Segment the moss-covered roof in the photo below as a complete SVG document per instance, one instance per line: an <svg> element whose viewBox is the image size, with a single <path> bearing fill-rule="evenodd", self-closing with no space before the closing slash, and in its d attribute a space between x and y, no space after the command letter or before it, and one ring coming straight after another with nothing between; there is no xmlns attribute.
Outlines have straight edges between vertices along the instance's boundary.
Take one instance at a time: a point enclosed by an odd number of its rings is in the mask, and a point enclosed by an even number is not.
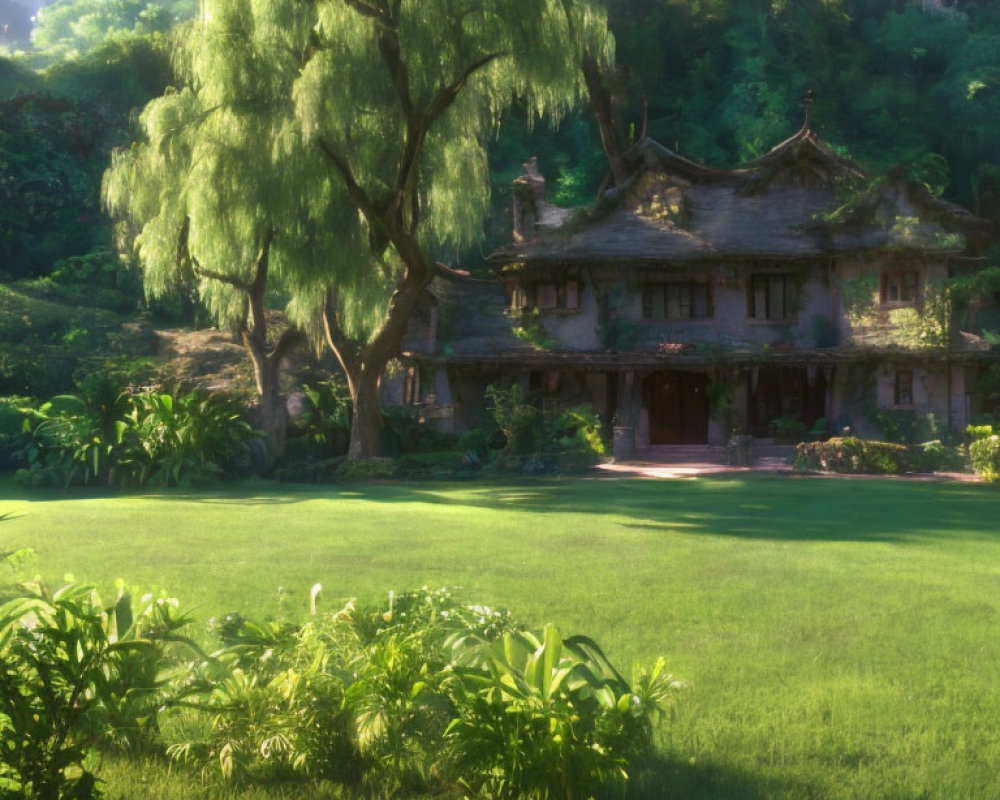
<svg viewBox="0 0 1000 800"><path fill-rule="evenodd" d="M497 252L490 260L498 267L515 269L548 262L683 261L729 257L774 258L820 257L838 253L896 248L958 252L967 249L967 232L986 223L960 207L934 197L899 173L870 185L857 165L835 153L806 126L757 160L733 169L715 169L690 161L648 138L636 144L624 156L632 177L622 185L606 190L593 208L562 209L538 198L534 234Z"/></svg>

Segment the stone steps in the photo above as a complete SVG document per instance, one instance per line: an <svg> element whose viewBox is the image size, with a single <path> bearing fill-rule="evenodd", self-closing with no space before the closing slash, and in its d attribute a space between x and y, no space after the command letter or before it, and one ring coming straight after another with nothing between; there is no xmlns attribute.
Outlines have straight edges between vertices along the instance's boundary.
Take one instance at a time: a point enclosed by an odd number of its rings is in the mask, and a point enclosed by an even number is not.
<svg viewBox="0 0 1000 800"><path fill-rule="evenodd" d="M634 456L627 460L669 465L705 465L726 466L730 464L730 454L727 446L715 445L652 445L647 447L637 449ZM794 464L795 446L779 445L765 442L754 443L754 466L773 469L788 469Z"/></svg>

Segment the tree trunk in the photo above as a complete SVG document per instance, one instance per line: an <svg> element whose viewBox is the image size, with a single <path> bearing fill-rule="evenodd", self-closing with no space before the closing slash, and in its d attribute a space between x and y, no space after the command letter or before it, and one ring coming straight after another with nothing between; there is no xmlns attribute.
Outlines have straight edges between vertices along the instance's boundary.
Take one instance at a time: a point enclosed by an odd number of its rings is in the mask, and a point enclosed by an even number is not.
<svg viewBox="0 0 1000 800"><path fill-rule="evenodd" d="M432 273L413 237L397 232L397 251L410 269L390 299L383 322L363 347L347 338L340 325L335 290L329 293L323 311L324 329L327 341L346 374L353 402L351 433L348 455L350 459L376 457L381 454L381 411L379 395L379 379L389 361L398 355L412 314L424 292L431 282Z"/></svg>
<svg viewBox="0 0 1000 800"><path fill-rule="evenodd" d="M285 399L275 390L261 398L258 417L258 427L264 434L264 441L266 445L266 456L260 466L265 474L269 473L280 458L284 456L288 417Z"/></svg>
<svg viewBox="0 0 1000 800"><path fill-rule="evenodd" d="M615 122L613 106L613 97L600 67L595 58L588 53L584 55L582 68L592 107L598 125L603 147L608 161L614 183L618 187L623 186L628 176L623 157L623 150Z"/></svg>
<svg viewBox="0 0 1000 800"><path fill-rule="evenodd" d="M379 391L379 374L381 370L368 372L352 382L352 398L353 410L348 455L350 459L374 457L381 455L381 431L382 427Z"/></svg>
<svg viewBox="0 0 1000 800"><path fill-rule="evenodd" d="M264 435L263 441L265 446L262 453L254 452L254 467L263 474L268 474L284 453L288 418L286 404L280 392L279 380L280 374L280 359L275 359L273 354L267 355L256 343L250 335L244 333L244 343L253 363L259 401L256 426Z"/></svg>

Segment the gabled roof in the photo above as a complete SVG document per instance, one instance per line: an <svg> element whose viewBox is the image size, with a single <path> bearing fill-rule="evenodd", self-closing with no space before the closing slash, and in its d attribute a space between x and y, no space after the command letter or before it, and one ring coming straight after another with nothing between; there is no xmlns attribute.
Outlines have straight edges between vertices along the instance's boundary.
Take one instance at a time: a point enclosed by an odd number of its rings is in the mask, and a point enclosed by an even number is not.
<svg viewBox="0 0 1000 800"><path fill-rule="evenodd" d="M756 160L732 169L717 169L691 161L648 138L636 143L623 157L632 174L628 181L603 193L593 208L561 209L539 198L534 236L498 251L490 260L498 266L516 268L537 263L571 262L687 261L725 257L754 258L795 258L827 256L834 253L889 248L960 251L966 249L965 231L980 221L961 208L932 197L915 185L881 198L877 215L862 202L853 214L840 213L850 201L849 192L864 186L865 176L858 166L823 143L808 124Z"/></svg>
<svg viewBox="0 0 1000 800"><path fill-rule="evenodd" d="M509 354L530 354L534 348L517 339L513 332L514 323L506 312L509 304L504 284L496 280L481 280L453 270L439 269L429 288L430 295L442 310L438 327L436 340L430 350L436 350L448 357L481 357L501 352ZM422 356L434 355L428 349L427 342L411 336L404 348Z"/></svg>
<svg viewBox="0 0 1000 800"><path fill-rule="evenodd" d="M800 130L759 158L741 166L734 171L746 174L749 178L740 192L745 195L763 191L778 177L797 171L804 176L813 175L820 183L829 187L837 181L844 183L862 181L865 177L860 167L850 160L840 156L819 139L818 135L810 128L807 121Z"/></svg>

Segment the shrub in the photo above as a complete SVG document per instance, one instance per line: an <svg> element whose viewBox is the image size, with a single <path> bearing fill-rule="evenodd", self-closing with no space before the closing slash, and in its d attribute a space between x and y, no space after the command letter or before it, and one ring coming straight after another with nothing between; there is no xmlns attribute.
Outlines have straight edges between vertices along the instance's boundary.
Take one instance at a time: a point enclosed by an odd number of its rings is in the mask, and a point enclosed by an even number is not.
<svg viewBox="0 0 1000 800"><path fill-rule="evenodd" d="M965 468L964 450L963 446L954 446L948 445L939 440L932 440L910 447L911 460L911 467L920 472L951 471L958 471Z"/></svg>
<svg viewBox="0 0 1000 800"><path fill-rule="evenodd" d="M541 452L545 443L545 436L544 419L541 410L533 406L524 404L513 409L507 430L503 431L507 437L507 442L504 452L520 456Z"/></svg>
<svg viewBox="0 0 1000 800"><path fill-rule="evenodd" d="M931 472L945 470L959 471L965 468L964 447L944 444L939 440L932 440L916 445L911 445L863 440L854 437L832 438L826 442L801 443L797 448L796 469L810 471L824 471L848 474L892 474L910 471L921 472Z"/></svg>
<svg viewBox="0 0 1000 800"><path fill-rule="evenodd" d="M514 446L511 442L516 438L515 425L515 417L520 409L527 405L527 397L523 389L519 384L515 384L506 390L495 384L490 384L487 388L485 394L491 405L489 407L497 427L506 439L505 449L512 450Z"/></svg>
<svg viewBox="0 0 1000 800"><path fill-rule="evenodd" d="M600 418L587 403L566 409L559 414L548 424L548 437L558 448L566 450L584 450L602 456L606 451Z"/></svg>
<svg viewBox="0 0 1000 800"><path fill-rule="evenodd" d="M30 398L17 396L0 397L0 470L9 470L21 467L26 464L26 456L25 452L26 438L23 432L23 421L31 402Z"/></svg>
<svg viewBox="0 0 1000 800"><path fill-rule="evenodd" d="M383 410L382 416L383 430L382 438L387 453L394 456L411 453L440 451L453 448L455 444L455 437L435 430L427 425L420 416L418 409L411 407L390 407Z"/></svg>
<svg viewBox="0 0 1000 800"><path fill-rule="evenodd" d="M226 779L245 780L265 776L302 774L365 788L370 795L389 796L403 789L415 794L460 786L478 796L556 798L589 797L603 779L621 776L630 762L651 747L653 721L672 701L677 686L659 663L630 687L595 643L586 637L563 638L553 625L538 634L513 621L508 613L459 603L449 591L424 589L396 595L390 592L387 606L359 610L352 602L334 614L316 614L301 628L253 623L235 614L223 621L228 647L194 665L185 706L204 711L209 723L201 736L172 744L171 756L219 769Z"/></svg>
<svg viewBox="0 0 1000 800"><path fill-rule="evenodd" d="M486 392L498 430L507 441L502 453L507 457L527 457L545 453L574 452L585 452L595 456L602 455L606 448L602 436L602 428L599 417L585 404L566 409L557 414L547 416L537 407L527 402L527 397L520 385L516 384L505 390L494 384L488 387Z"/></svg>
<svg viewBox="0 0 1000 800"><path fill-rule="evenodd" d="M971 442L987 438L993 435L993 426L988 424L982 425L970 425L966 427L966 437Z"/></svg>
<svg viewBox="0 0 1000 800"><path fill-rule="evenodd" d="M198 391L176 396L158 392L144 392L131 398L131 407L118 427L118 449L116 453L116 483L141 485L150 484L171 486L210 482L234 467L246 444L254 435L252 427L242 419L242 409L234 402L222 396L210 395Z"/></svg>
<svg viewBox="0 0 1000 800"><path fill-rule="evenodd" d="M337 456L329 459L315 460L309 459L291 460L287 459L283 461L281 466L274 470L271 476L278 480L296 483L324 483L336 480L338 471L347 461L346 456Z"/></svg>
<svg viewBox="0 0 1000 800"><path fill-rule="evenodd" d="M342 462L336 469L334 474L336 480L345 481L365 481L391 478L395 473L395 462L390 458L371 457L373 458L359 458Z"/></svg>
<svg viewBox="0 0 1000 800"><path fill-rule="evenodd" d="M662 659L638 680L635 691L614 668L594 641L584 637L563 638L556 626L548 625L541 634L518 628L491 642L460 635L452 638L458 678L447 685L457 716L447 729L448 756L453 768L476 795L497 798L587 798L600 783L625 775L630 760L650 748L653 717L661 713L672 699L676 683L664 672Z"/></svg>
<svg viewBox="0 0 1000 800"><path fill-rule="evenodd" d="M483 463L469 454L453 450L439 452L425 453L416 453L400 457L395 462L394 475L398 478L411 480L436 479L459 479L473 476L478 473Z"/></svg>
<svg viewBox="0 0 1000 800"><path fill-rule="evenodd" d="M304 401L302 414L295 420L295 426L304 430L314 453L319 457L328 457L346 454L348 449L351 423L351 401L347 387L337 381L324 381L311 386L307 385L303 387Z"/></svg>
<svg viewBox="0 0 1000 800"><path fill-rule="evenodd" d="M305 776L332 780L374 796L462 790L497 798L571 798L591 796L601 781L624 775L629 763L651 747L654 721L671 702L678 688L659 662L630 686L593 641L582 636L564 638L553 625L535 633L504 612L461 603L446 589L389 594L388 604L361 609L350 603L336 613L317 613L318 584L313 588L310 620L302 626L257 622L229 613L215 626L224 648L208 656L180 633L189 620L175 612L176 602L147 594L136 609L120 586L118 601L107 610L92 587L73 583L53 593L36 583L0 607L0 794L32 800L85 800L98 796L95 777L87 770L89 751L100 743L138 744L162 735L157 724L162 708L178 718L168 755L218 771L229 781ZM187 656L186 666L175 667L178 654Z"/></svg>
<svg viewBox="0 0 1000 800"><path fill-rule="evenodd" d="M86 769L85 759L96 744L111 741L133 744L155 728L157 711L162 701L160 676L167 659L165 641L182 638L177 633L188 621L176 613L172 602L147 595L135 611L129 597L121 593L113 608L105 609L93 586L71 583L52 593L42 584L28 585L0 608L0 790L25 798L43 800L87 800L98 795L95 777Z"/></svg>
<svg viewBox="0 0 1000 800"><path fill-rule="evenodd" d="M561 453L544 453L520 456L502 454L482 471L484 475L525 475L532 476L577 474L587 472L599 461L598 456L592 452L578 450Z"/></svg>
<svg viewBox="0 0 1000 800"><path fill-rule="evenodd" d="M27 486L53 486L101 482L114 485L184 485L211 480L235 466L254 430L242 420L240 407L223 397L196 392L176 396L153 391L132 395L115 392L109 381L101 380L84 385L84 396L59 395L31 412L26 425L31 438L27 448L28 469L17 472L18 481Z"/></svg>
<svg viewBox="0 0 1000 800"><path fill-rule="evenodd" d="M481 463L485 463L490 460L497 450L501 449L506 444L503 435L495 429L485 428L473 428L462 435L457 443L458 450L469 457L477 460Z"/></svg>
<svg viewBox="0 0 1000 800"><path fill-rule="evenodd" d="M806 442L798 444L795 467L799 470L836 472L847 474L886 474L899 473L910 469L912 460L908 448L901 444L864 440L853 437L837 437L824 442Z"/></svg>
<svg viewBox="0 0 1000 800"><path fill-rule="evenodd" d="M982 477L985 482L1000 482L1000 436L993 434L987 437L978 439L972 442L969 447L970 462L974 472Z"/></svg>
<svg viewBox="0 0 1000 800"><path fill-rule="evenodd" d="M888 442L897 443L906 443L914 441L917 437L918 423L916 413L909 409L881 409L876 412L876 421L882 429L883 434Z"/></svg>
<svg viewBox="0 0 1000 800"><path fill-rule="evenodd" d="M27 449L28 470L18 470L17 477L20 483L31 486L66 486L76 483L86 484L107 479L112 460L114 438L105 428L105 416L101 408L95 409L82 398L74 395L58 395L31 412L24 426L31 436Z"/></svg>

